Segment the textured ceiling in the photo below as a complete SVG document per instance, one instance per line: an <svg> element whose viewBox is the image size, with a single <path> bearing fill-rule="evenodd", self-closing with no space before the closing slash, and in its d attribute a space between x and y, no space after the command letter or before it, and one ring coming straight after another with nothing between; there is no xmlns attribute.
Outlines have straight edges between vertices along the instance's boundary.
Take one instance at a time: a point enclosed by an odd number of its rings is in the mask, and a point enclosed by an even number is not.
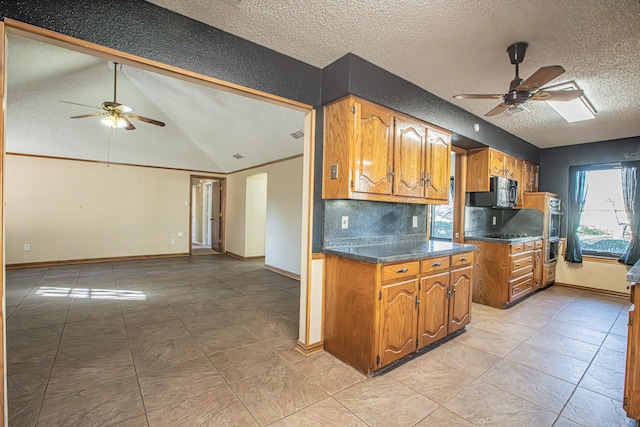
<svg viewBox="0 0 640 427"><path fill-rule="evenodd" d="M499 103L494 100L454 100L452 96L459 93L505 93L514 75L514 68L510 63L505 49L515 41L527 41L530 45L519 73L524 79L544 65L562 65L567 72L549 84L573 80L582 88L597 111L596 120L568 124L549 106L542 102L528 102L529 112L491 117L487 121L542 148L621 138L640 135L640 2L636 0L543 0L539 1L493 0L468 1L464 0L402 1L377 0L340 2L329 0L307 1L243 0L239 7L223 0L152 0L153 3L316 66L323 67L348 53L353 53L480 117Z"/></svg>
<svg viewBox="0 0 640 427"><path fill-rule="evenodd" d="M6 152L84 159L227 173L301 154L304 140L291 138L290 134L303 129L304 113L252 98L125 66L119 71L117 101L134 108L136 114L166 122L163 128L132 120L137 130L111 129L100 124L100 117L69 119L70 116L96 112L92 108L61 103L61 100L99 107L103 101L113 101L113 68L104 60L10 34L8 49ZM238 152L245 158L237 159L232 156Z"/></svg>

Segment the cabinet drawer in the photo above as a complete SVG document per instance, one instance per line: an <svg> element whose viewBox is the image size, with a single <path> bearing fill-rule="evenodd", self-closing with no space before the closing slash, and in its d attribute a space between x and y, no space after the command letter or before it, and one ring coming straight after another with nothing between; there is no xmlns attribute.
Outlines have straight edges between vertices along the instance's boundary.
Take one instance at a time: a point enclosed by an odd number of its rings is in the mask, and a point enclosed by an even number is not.
<svg viewBox="0 0 640 427"><path fill-rule="evenodd" d="M524 245L524 251L527 251L535 249L535 242L531 241L533 242L525 242Z"/></svg>
<svg viewBox="0 0 640 427"><path fill-rule="evenodd" d="M383 265L382 268L382 280L386 281L409 276L414 276L419 273L420 263L419 261L412 261L403 263Z"/></svg>
<svg viewBox="0 0 640 427"><path fill-rule="evenodd" d="M469 252L467 253L463 253L459 254L451 255L451 267L454 268L473 264L474 258L474 252Z"/></svg>
<svg viewBox="0 0 640 427"><path fill-rule="evenodd" d="M543 245L543 244L542 240L538 240L534 242L534 248L537 249L541 249Z"/></svg>
<svg viewBox="0 0 640 427"><path fill-rule="evenodd" d="M546 265L545 264L543 276L543 281L544 285L546 285L552 283L555 279L555 274L556 266L554 262L554 264Z"/></svg>
<svg viewBox="0 0 640 427"><path fill-rule="evenodd" d="M449 256L444 256L442 257L437 257L425 259L421 261L421 271L424 275L424 273L429 273L438 271L449 270L450 260Z"/></svg>
<svg viewBox="0 0 640 427"><path fill-rule="evenodd" d="M511 244L510 247L510 253L514 254L515 253L520 253L524 251L524 243L519 243L517 244Z"/></svg>
<svg viewBox="0 0 640 427"><path fill-rule="evenodd" d="M509 285L510 293L509 300L510 302L520 298L532 292L533 282L533 274L531 273L520 278L513 280L509 281Z"/></svg>
<svg viewBox="0 0 640 427"><path fill-rule="evenodd" d="M533 271L534 257L532 252L528 252L523 254L511 255L510 258L510 278L512 279L523 275Z"/></svg>

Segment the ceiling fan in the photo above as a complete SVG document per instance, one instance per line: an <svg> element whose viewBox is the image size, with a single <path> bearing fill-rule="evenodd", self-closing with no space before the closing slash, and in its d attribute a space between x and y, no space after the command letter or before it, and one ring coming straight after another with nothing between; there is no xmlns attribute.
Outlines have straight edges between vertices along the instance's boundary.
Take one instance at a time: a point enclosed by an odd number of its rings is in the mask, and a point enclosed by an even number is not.
<svg viewBox="0 0 640 427"><path fill-rule="evenodd" d="M485 116L493 116L510 109L526 109L521 106L529 101L570 101L583 95L583 90L546 90L541 87L565 72L564 68L558 65L541 67L537 71L524 81L519 76L519 65L524 59L525 53L528 46L527 42L516 42L507 48L511 64L515 64L515 78L511 81L508 93L504 94L461 94L453 96L456 99L503 99L503 102L485 114Z"/></svg>
<svg viewBox="0 0 640 427"><path fill-rule="evenodd" d="M99 110L96 112L70 117L74 119L101 116L106 116L100 121L105 125L116 128L123 128L126 130L132 130L136 129L130 120L131 119L137 120L159 126L164 127L166 123L131 113L135 110L128 106L116 102L117 86L117 69L119 64L114 61L114 92L113 101L104 101L101 108L67 101L59 101L65 103L93 108Z"/></svg>

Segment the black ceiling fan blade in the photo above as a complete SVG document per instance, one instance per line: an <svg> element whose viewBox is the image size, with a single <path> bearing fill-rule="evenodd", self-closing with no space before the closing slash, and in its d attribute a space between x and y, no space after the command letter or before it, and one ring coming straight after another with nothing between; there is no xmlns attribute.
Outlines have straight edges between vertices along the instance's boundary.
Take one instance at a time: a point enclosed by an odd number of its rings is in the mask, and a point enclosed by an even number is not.
<svg viewBox="0 0 640 427"><path fill-rule="evenodd" d="M509 108L509 105L505 104L506 103L501 103L496 107L485 114L486 117L493 116L499 114L503 112Z"/></svg>
<svg viewBox="0 0 640 427"><path fill-rule="evenodd" d="M570 101L578 98L584 95L584 90L560 90L552 91L540 90L533 95L529 100L538 101Z"/></svg>
<svg viewBox="0 0 640 427"><path fill-rule="evenodd" d="M454 95L453 98L458 99L501 99L505 96L502 94L457 94L459 95Z"/></svg>
<svg viewBox="0 0 640 427"><path fill-rule="evenodd" d="M92 113L75 116L70 117L70 118L75 119L90 117L100 116L108 114L107 112L95 112L97 113Z"/></svg>
<svg viewBox="0 0 640 427"><path fill-rule="evenodd" d="M532 92L537 90L541 87L552 80L556 78L565 72L564 67L556 65L554 66L544 66L539 69L527 79L518 86L515 90L521 91L525 91Z"/></svg>
<svg viewBox="0 0 640 427"><path fill-rule="evenodd" d="M66 103L68 104L81 106L95 109L100 110L102 110L102 108L94 106L78 103L68 101L60 100L59 101L59 102Z"/></svg>
<svg viewBox="0 0 640 427"><path fill-rule="evenodd" d="M129 117L133 119L138 120L158 126L164 127L165 123L160 121L141 116L133 114L125 114Z"/></svg>

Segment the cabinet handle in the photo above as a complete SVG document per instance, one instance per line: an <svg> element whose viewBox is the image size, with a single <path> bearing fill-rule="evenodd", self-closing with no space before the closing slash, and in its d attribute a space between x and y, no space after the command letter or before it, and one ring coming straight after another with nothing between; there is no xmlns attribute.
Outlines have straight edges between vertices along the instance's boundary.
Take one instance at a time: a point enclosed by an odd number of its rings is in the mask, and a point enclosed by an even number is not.
<svg viewBox="0 0 640 427"><path fill-rule="evenodd" d="M458 260L461 262L466 262L468 260L467 257L463 257Z"/></svg>
<svg viewBox="0 0 640 427"><path fill-rule="evenodd" d="M415 300L415 304L416 308L417 308L420 302L420 301L417 295L416 294Z"/></svg>
<svg viewBox="0 0 640 427"><path fill-rule="evenodd" d="M421 172L421 176L422 186L425 186L426 180L426 178L424 172Z"/></svg>
<svg viewBox="0 0 640 427"><path fill-rule="evenodd" d="M452 285L452 290L451 292L454 296L456 292L456 288L455 285Z"/></svg>
<svg viewBox="0 0 640 427"><path fill-rule="evenodd" d="M405 273L409 271L409 269L407 268L404 268L396 270L397 273Z"/></svg>
<svg viewBox="0 0 640 427"><path fill-rule="evenodd" d="M389 175L390 179L393 179L394 175L393 168L392 164L389 168Z"/></svg>
<svg viewBox="0 0 640 427"><path fill-rule="evenodd" d="M531 264L532 262L532 260L530 259L526 261L528 262L526 263Z"/></svg>
<svg viewBox="0 0 640 427"><path fill-rule="evenodd" d="M449 299L451 292L449 286L447 286L446 289L446 299Z"/></svg>
<svg viewBox="0 0 640 427"><path fill-rule="evenodd" d="M431 172L428 172L427 175L427 183L430 184L431 182Z"/></svg>
<svg viewBox="0 0 640 427"><path fill-rule="evenodd" d="M514 288L514 292L520 292L520 289L518 288Z"/></svg>
<svg viewBox="0 0 640 427"><path fill-rule="evenodd" d="M435 262L437 263L433 263L432 266L433 267L437 267L441 266L441 262Z"/></svg>

